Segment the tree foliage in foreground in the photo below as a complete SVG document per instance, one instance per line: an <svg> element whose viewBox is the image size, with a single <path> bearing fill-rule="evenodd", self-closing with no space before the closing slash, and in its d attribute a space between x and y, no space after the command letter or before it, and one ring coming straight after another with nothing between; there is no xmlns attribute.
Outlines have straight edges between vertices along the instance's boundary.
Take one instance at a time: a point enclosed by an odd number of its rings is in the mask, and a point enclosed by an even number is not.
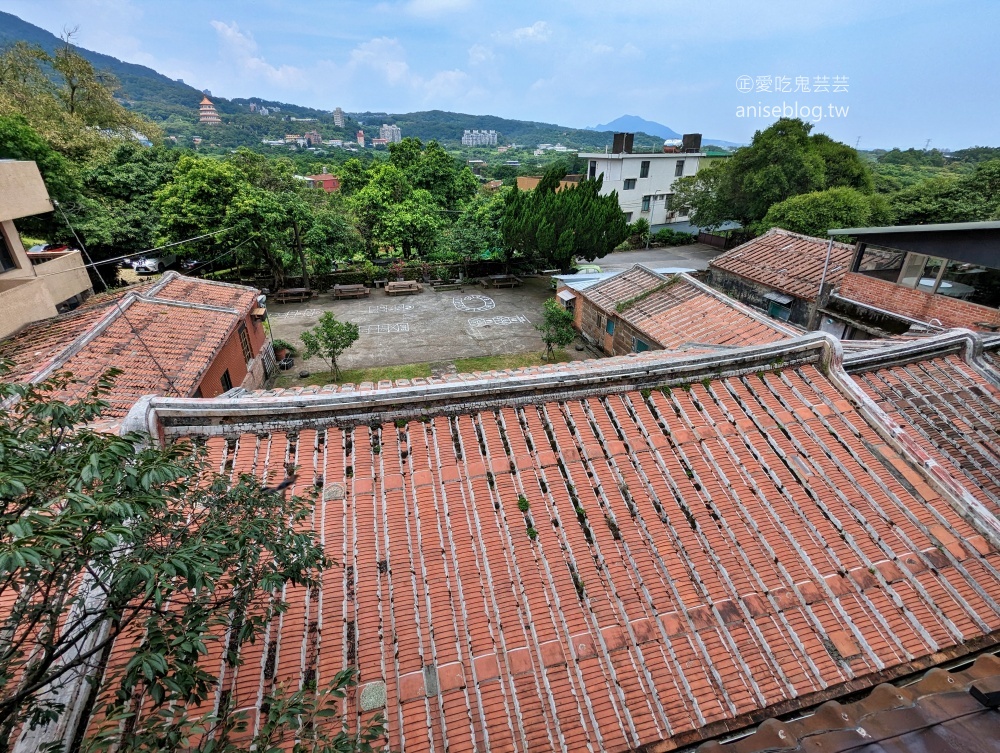
<svg viewBox="0 0 1000 753"><path fill-rule="evenodd" d="M537 267L557 267L567 272L575 258L581 258L590 261L607 255L628 236L628 225L619 206L616 192L601 196L602 178L584 180L572 187L557 191L561 179L565 176L565 166L557 164L549 169L533 191L512 191L507 195L505 211L501 225L501 233L508 254L517 254L529 260Z"/></svg>
<svg viewBox="0 0 1000 753"><path fill-rule="evenodd" d="M90 712L107 721L94 745L117 746L119 750L206 750L205 724L217 733L214 751L235 750L220 743L235 738L244 722L223 705L216 717L189 716L217 692L217 663L204 662L212 642L221 642L221 657L230 669L239 665L242 647L261 638L264 627L287 607L280 597L286 585L313 586L327 561L310 524L312 500L271 491L249 475L234 479L217 475L189 443L161 449L143 444L141 435L117 436L87 427L100 417L105 380L87 398L70 405L54 397L69 383L67 374L33 385L0 384L0 398L7 408L0 416L0 638L0 751L9 749L17 730L47 725L66 713L53 691L82 675L93 675ZM270 688L276 702L286 702L286 713L272 720L274 740L295 720L289 716L294 705L313 704L318 719L330 716L325 695L289 694ZM69 734L86 731L89 712Z"/></svg>

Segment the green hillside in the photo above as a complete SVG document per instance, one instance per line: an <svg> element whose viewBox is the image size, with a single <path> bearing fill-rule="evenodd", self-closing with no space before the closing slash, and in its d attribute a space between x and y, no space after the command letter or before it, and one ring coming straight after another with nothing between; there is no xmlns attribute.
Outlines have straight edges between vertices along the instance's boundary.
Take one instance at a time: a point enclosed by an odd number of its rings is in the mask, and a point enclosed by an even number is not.
<svg viewBox="0 0 1000 753"><path fill-rule="evenodd" d="M459 147L464 129L497 130L500 144L515 142L531 149L542 143L560 143L572 149L600 151L611 145L612 133L570 128L553 124L508 119L487 115L473 115L435 110L404 114L366 112L348 114L344 129L334 127L331 113L294 104L257 98L231 100L213 95L212 99L224 123L222 127L201 126L197 121L198 107L203 92L190 85L169 78L148 67L122 61L107 55L76 47L77 52L93 64L96 69L109 71L121 82L119 97L124 104L159 124L167 136L177 137L178 143L191 146L193 137L203 138L203 148L231 149L240 146L260 148L262 139L279 139L288 134L316 129L326 139L353 139L360 127L369 138L378 137L378 128L383 122L398 124L405 136L413 136L425 141L436 140L449 147ZM0 49L20 40L38 46L50 54L64 43L58 37L9 13L0 12ZM662 138L636 133L635 147L657 150L662 144ZM267 117L249 111L250 103L266 106L271 112ZM291 118L316 118L315 122L298 123L286 119Z"/></svg>
<svg viewBox="0 0 1000 753"><path fill-rule="evenodd" d="M542 143L554 144L559 143L574 149L589 150L603 150L605 146L611 147L613 133L571 128L553 124L508 119L487 115L473 115L435 110L404 114L393 114L369 112L351 113L351 117L364 123L367 134L370 126L377 126L384 122L398 125L405 136L414 136L425 141L433 139L450 146L459 145L465 129L497 130L500 144L513 142L532 147ZM661 138L644 134L636 134L635 147L658 149L664 143Z"/></svg>

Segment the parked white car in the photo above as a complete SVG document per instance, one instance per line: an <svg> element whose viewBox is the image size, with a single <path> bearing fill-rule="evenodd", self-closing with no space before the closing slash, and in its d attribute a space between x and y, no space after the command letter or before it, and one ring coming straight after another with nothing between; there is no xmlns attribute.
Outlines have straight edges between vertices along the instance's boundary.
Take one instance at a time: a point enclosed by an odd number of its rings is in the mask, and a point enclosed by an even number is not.
<svg viewBox="0 0 1000 753"><path fill-rule="evenodd" d="M164 253L148 256L141 256L132 261L132 268L139 274L145 274L162 273L169 266L176 262L176 255L172 253Z"/></svg>

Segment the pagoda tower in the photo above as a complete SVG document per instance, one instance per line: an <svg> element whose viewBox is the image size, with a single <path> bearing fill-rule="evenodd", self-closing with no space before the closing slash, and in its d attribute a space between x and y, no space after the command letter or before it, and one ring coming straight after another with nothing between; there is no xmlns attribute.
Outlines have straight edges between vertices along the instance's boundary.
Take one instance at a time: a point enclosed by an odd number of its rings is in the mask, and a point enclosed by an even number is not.
<svg viewBox="0 0 1000 753"><path fill-rule="evenodd" d="M199 108L200 109L199 116L200 123L212 125L220 125L222 122L213 104L206 95L201 102Z"/></svg>

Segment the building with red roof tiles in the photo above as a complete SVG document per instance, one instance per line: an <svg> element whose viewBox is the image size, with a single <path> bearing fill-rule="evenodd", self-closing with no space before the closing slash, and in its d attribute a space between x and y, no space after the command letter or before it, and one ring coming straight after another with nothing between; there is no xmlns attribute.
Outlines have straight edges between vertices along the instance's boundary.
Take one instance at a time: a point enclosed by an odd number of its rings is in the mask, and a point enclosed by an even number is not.
<svg viewBox="0 0 1000 753"><path fill-rule="evenodd" d="M798 335L800 331L753 310L726 296L720 294L686 274L663 275L641 265L636 266L581 289L561 288L556 295L574 311L574 324L583 337L607 354L620 355L652 349L672 350L718 346L732 347L773 342Z"/></svg>
<svg viewBox="0 0 1000 753"><path fill-rule="evenodd" d="M847 272L854 256L854 247L844 243L830 241L794 233L775 227L766 233L726 252L712 260L709 265L709 283L743 303L768 312L771 316L808 328L816 308L815 303L826 270L825 285L837 286ZM828 249L831 257L827 265Z"/></svg>
<svg viewBox="0 0 1000 753"><path fill-rule="evenodd" d="M70 372L75 380L61 397L68 400L88 393L111 367L121 371L106 399L110 406L104 415L115 419L124 416L140 397L151 394L181 397L213 397L240 385L253 389L262 384L273 360L263 326L263 310L258 303L259 292L247 287L185 277L170 271L157 281L93 297L73 312L32 324L0 343L0 357L15 362L9 378L22 382L39 381L59 372Z"/></svg>
<svg viewBox="0 0 1000 753"><path fill-rule="evenodd" d="M857 245L847 272L824 304L824 315L831 321L826 330L842 338L906 332L916 324L930 324L939 328L962 327L982 331L997 331L1000 327L1000 263L997 259L997 249L1000 244L1000 221L871 228L855 228L830 231L831 237L847 236L857 239Z"/></svg>
<svg viewBox="0 0 1000 753"><path fill-rule="evenodd" d="M274 480L297 468L293 491L322 487L313 522L334 564L323 576L319 594L288 591L289 608L222 678L222 692L256 724L259 699L277 683L324 682L348 665L358 667L360 681L343 706L352 725L378 711L388 720L386 745L395 750L669 750L706 740L1000 645L1000 525L972 475L928 451L917 436L926 426L899 421L845 370L842 348L828 335L818 333L740 348L682 354L657 352L563 367L352 389L237 394L204 401L150 396L134 406L123 426L150 430L163 442L187 437L203 445L217 471ZM890 346L880 363L926 363L927 372L896 376L926 381L966 342L982 342L961 331ZM990 406L979 401L963 419L985 447L1000 451L984 417ZM873 365L871 349L847 356L849 372ZM984 386L958 364L971 396ZM926 411L930 404L916 400L905 409Z"/></svg>
<svg viewBox="0 0 1000 753"><path fill-rule="evenodd" d="M329 173L324 172L320 174L305 176L308 180L312 181L312 186L316 188L321 188L328 193L338 191L340 187L340 182L338 177Z"/></svg>

